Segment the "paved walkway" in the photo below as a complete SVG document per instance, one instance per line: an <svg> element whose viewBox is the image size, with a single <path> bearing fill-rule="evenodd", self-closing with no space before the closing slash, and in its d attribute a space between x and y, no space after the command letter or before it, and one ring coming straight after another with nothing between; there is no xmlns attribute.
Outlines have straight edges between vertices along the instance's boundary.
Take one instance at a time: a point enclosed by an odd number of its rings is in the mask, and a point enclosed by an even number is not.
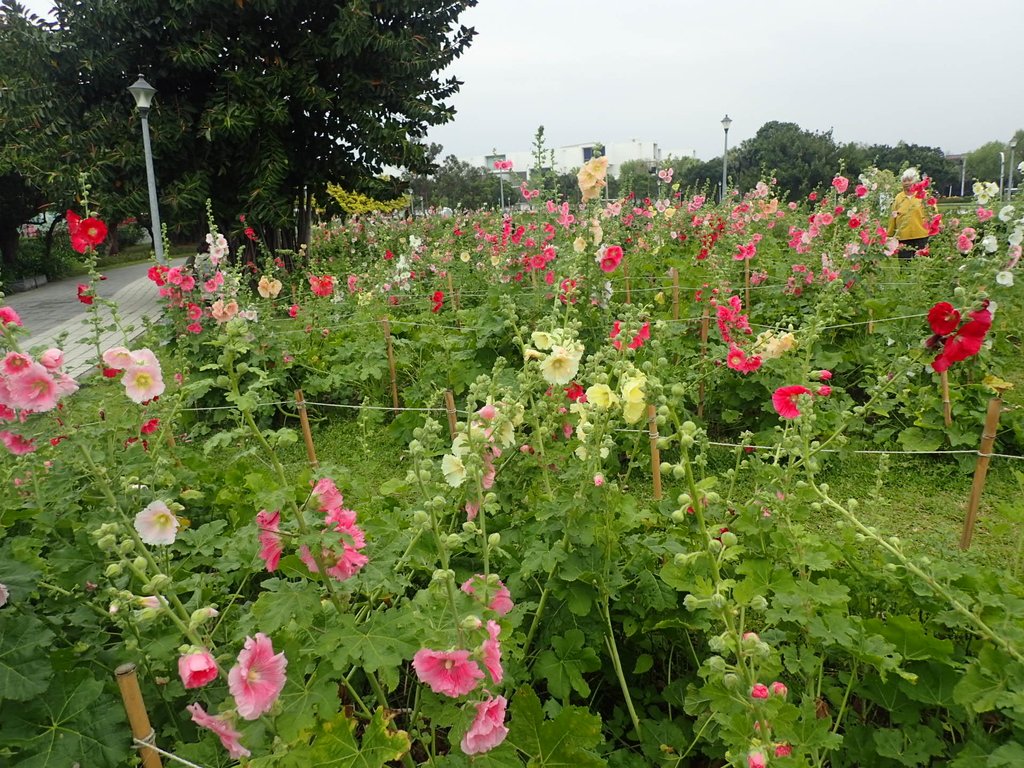
<svg viewBox="0 0 1024 768"><path fill-rule="evenodd" d="M87 307L77 299L77 285L84 280L81 276L53 282L33 290L11 295L1 300L0 304L13 307L18 313L28 335L18 339L22 349L57 347L64 351L64 371L76 379L97 369L97 353ZM147 276L150 262L114 268L103 272L108 279L97 283L97 295L115 302L123 330L106 331L100 335L100 349L126 344L125 332L129 342L144 330L143 319L158 320L163 307L157 289ZM103 328L113 323L109 307L97 304ZM183 263L185 259L175 259L171 265ZM67 338L62 341L60 337L66 334Z"/></svg>

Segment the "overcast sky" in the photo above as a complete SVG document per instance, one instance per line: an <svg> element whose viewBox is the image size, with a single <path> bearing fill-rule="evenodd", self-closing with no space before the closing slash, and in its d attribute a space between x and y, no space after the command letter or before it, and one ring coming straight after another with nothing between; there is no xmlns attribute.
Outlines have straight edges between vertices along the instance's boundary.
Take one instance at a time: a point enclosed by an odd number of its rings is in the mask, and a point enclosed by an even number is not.
<svg viewBox="0 0 1024 768"><path fill-rule="evenodd" d="M940 147L948 153L970 151L991 140L1007 141L1024 123L1021 83L1024 63L1024 2L1013 0L954 1L872 0L482 0L461 19L479 32L468 51L449 70L465 83L453 101L458 113L453 123L433 129L428 137L459 157L529 149L538 125L545 125L548 147L594 141L610 143L632 139L656 141L663 151L693 150L701 160L721 155L724 137L720 119L727 113L733 120L729 133L730 147L750 138L767 120L789 121L811 132L833 130L836 141L893 144L900 141ZM31 9L47 9L49 0L27 0Z"/></svg>

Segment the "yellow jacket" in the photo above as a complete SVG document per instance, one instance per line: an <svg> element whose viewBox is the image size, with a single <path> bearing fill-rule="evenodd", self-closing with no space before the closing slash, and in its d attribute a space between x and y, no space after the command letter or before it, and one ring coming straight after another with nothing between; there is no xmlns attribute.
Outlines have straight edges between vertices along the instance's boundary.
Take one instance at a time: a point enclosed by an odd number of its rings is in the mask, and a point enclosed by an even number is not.
<svg viewBox="0 0 1024 768"><path fill-rule="evenodd" d="M927 237L929 233L925 218L928 214L923 200L914 196L901 191L897 195L894 201L886 233L890 236L894 235L900 240L910 240Z"/></svg>

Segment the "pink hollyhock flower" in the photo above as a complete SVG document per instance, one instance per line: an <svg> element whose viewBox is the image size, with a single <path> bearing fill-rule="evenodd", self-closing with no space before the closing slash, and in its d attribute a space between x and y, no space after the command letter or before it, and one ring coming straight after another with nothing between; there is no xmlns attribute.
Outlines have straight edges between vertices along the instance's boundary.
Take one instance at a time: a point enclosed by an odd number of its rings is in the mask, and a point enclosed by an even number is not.
<svg viewBox="0 0 1024 768"><path fill-rule="evenodd" d="M124 370L134 363L131 351L125 347L121 346L117 346L104 351L102 355L102 360L107 367L111 368Z"/></svg>
<svg viewBox="0 0 1024 768"><path fill-rule="evenodd" d="M423 648L414 655L413 666L421 682L425 683L435 692L455 698L466 694L476 688L479 680L483 679L484 674L476 663L469 659L469 650L458 650L444 652Z"/></svg>
<svg viewBox="0 0 1024 768"><path fill-rule="evenodd" d="M299 311L299 305L294 304L289 307L288 313L291 318L295 318Z"/></svg>
<svg viewBox="0 0 1024 768"><path fill-rule="evenodd" d="M160 367L156 365L134 365L126 371L122 380L127 396L134 402L140 404L147 402L160 395L166 390Z"/></svg>
<svg viewBox="0 0 1024 768"><path fill-rule="evenodd" d="M64 361L64 356L62 350L55 348L49 348L42 353L39 358L39 362L47 369L51 371L59 370L62 366Z"/></svg>
<svg viewBox="0 0 1024 768"><path fill-rule="evenodd" d="M767 758L764 752L760 750L749 751L747 755L747 768L767 768Z"/></svg>
<svg viewBox="0 0 1024 768"><path fill-rule="evenodd" d="M792 753L792 747L788 744L783 743L776 745L774 752L776 757L789 757Z"/></svg>
<svg viewBox="0 0 1024 768"><path fill-rule="evenodd" d="M0 440L8 450L11 453L15 455L23 455L34 452L37 449L33 440L24 438L23 436L7 431L0 431Z"/></svg>
<svg viewBox="0 0 1024 768"><path fill-rule="evenodd" d="M288 664L284 652L274 655L271 639L262 633L257 633L255 637L247 637L243 649L239 654L236 666L232 667L228 674L229 690L235 700L239 714L247 720L254 720L270 710L276 701L286 682L285 670Z"/></svg>
<svg viewBox="0 0 1024 768"><path fill-rule="evenodd" d="M488 604L488 608L496 613L499 617L507 615L514 606L509 590L500 579L497 583L497 590L493 593ZM478 574L462 584L460 590L471 596L476 597L477 583L483 587L485 595L489 595L493 587L488 588L486 576Z"/></svg>
<svg viewBox="0 0 1024 768"><path fill-rule="evenodd" d="M25 370L15 376L11 376L8 381L10 404L18 409L26 409L38 412L46 412L56 407L59 396L58 385L52 374L40 363L32 362Z"/></svg>
<svg viewBox="0 0 1024 768"><path fill-rule="evenodd" d="M232 300L226 303L222 299L215 300L210 308L211 316L219 323L223 323L228 321L238 313L239 307L236 301Z"/></svg>
<svg viewBox="0 0 1024 768"><path fill-rule="evenodd" d="M178 519L163 500L157 500L152 502L137 514L134 521L134 526L143 542L150 545L171 545L175 540L177 531L180 524Z"/></svg>
<svg viewBox="0 0 1024 768"><path fill-rule="evenodd" d="M501 648L498 640L501 630L500 624L492 620L488 620L487 624L488 638L482 643L481 648L483 662L495 684L500 685L503 678L503 671L501 663Z"/></svg>
<svg viewBox="0 0 1024 768"><path fill-rule="evenodd" d="M780 387L775 391L772 397L773 406L776 411L782 418L789 419L795 419L801 414L796 403L796 398L800 395L811 394L810 390L800 385L790 385Z"/></svg>
<svg viewBox="0 0 1024 768"><path fill-rule="evenodd" d="M600 473L596 473L593 478L593 482L596 487L600 487L604 485L605 481L604 475Z"/></svg>
<svg viewBox="0 0 1024 768"><path fill-rule="evenodd" d="M190 712L192 721L200 727L210 730L217 735L223 746L228 752L230 758L235 759L251 756L251 752L240 744L241 733L233 728L224 716L213 716L208 714L198 702L185 707Z"/></svg>
<svg viewBox="0 0 1024 768"><path fill-rule="evenodd" d="M0 307L0 326L6 326L10 324L21 326L23 325L19 315L13 308L5 306L6 307Z"/></svg>
<svg viewBox="0 0 1024 768"><path fill-rule="evenodd" d="M333 480L328 477L323 477L315 485L312 492L313 500L321 512L327 513L335 509L341 508L343 504L343 497Z"/></svg>
<svg viewBox="0 0 1024 768"><path fill-rule="evenodd" d="M355 546L343 542L343 552L339 555L335 552L324 552L335 560L334 565L327 567L327 574L339 581L343 581L352 577L368 563L368 557L360 552Z"/></svg>
<svg viewBox="0 0 1024 768"><path fill-rule="evenodd" d="M768 687L761 683L757 683L752 688L750 694L753 699L767 699L769 696L769 691Z"/></svg>
<svg viewBox="0 0 1024 768"><path fill-rule="evenodd" d="M833 376L832 371L825 369L823 369L818 372L818 379L825 381L831 380Z"/></svg>
<svg viewBox="0 0 1024 768"><path fill-rule="evenodd" d="M866 186L862 184L858 184L855 188L855 194L858 198L862 198L867 195L869 190Z"/></svg>
<svg viewBox="0 0 1024 768"><path fill-rule="evenodd" d="M621 262L623 255L623 250L621 246L615 245L609 245L604 249L599 258L599 263L601 270L607 273L613 272Z"/></svg>
<svg viewBox="0 0 1024 768"><path fill-rule="evenodd" d="M819 386L815 392L817 396L823 397L827 397L832 393L832 388L827 385Z"/></svg>
<svg viewBox="0 0 1024 768"><path fill-rule="evenodd" d="M264 560L266 569L269 573L276 570L283 552L283 547L279 533L280 519L280 510L272 513L262 509L257 515L256 519L259 530L258 538L261 548L258 554Z"/></svg>
<svg viewBox="0 0 1024 768"><path fill-rule="evenodd" d="M504 724L507 702L504 697L499 696L476 703L477 714L473 722L461 741L460 746L463 752L468 755L484 753L496 747L502 743L508 734L508 729Z"/></svg>
<svg viewBox="0 0 1024 768"><path fill-rule="evenodd" d="M497 410L493 404L487 404L478 410L478 415L486 421L490 421L497 417Z"/></svg>
<svg viewBox="0 0 1024 768"><path fill-rule="evenodd" d="M318 276L310 275L308 279L311 290L316 295L322 297L328 297L334 292L334 277L331 275Z"/></svg>
<svg viewBox="0 0 1024 768"><path fill-rule="evenodd" d="M95 297L91 292L90 286L86 284L77 284L77 297L80 302L87 305L93 305Z"/></svg>
<svg viewBox="0 0 1024 768"><path fill-rule="evenodd" d="M218 668L216 662L210 653L205 649L200 649L178 657L178 665L179 675L185 688L189 689L202 687L218 677Z"/></svg>
<svg viewBox="0 0 1024 768"><path fill-rule="evenodd" d="M29 356L19 352L11 351L5 355L0 366L0 371L10 377L14 377L29 369L33 363L32 359Z"/></svg>
<svg viewBox="0 0 1024 768"><path fill-rule="evenodd" d="M784 698L788 695L788 689L786 685L779 681L774 681L770 686L770 691L772 695Z"/></svg>
<svg viewBox="0 0 1024 768"><path fill-rule="evenodd" d="M849 180L841 175L836 175L832 181L832 185L840 195L841 194L845 193L849 185Z"/></svg>

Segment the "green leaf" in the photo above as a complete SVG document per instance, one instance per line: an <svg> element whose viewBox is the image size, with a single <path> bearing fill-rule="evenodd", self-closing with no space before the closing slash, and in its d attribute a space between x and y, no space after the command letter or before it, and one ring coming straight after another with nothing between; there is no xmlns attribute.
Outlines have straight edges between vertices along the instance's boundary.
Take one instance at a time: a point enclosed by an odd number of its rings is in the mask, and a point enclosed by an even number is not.
<svg viewBox="0 0 1024 768"><path fill-rule="evenodd" d="M372 613L366 620L358 624L352 615L346 614L337 618L336 624L326 632L318 645L319 652L327 656L336 670L346 674L350 665L360 666L368 672L380 672L383 683L392 688L398 684L398 669L419 647L410 639L418 636L413 624L416 619L412 612L390 611Z"/></svg>
<svg viewBox="0 0 1024 768"><path fill-rule="evenodd" d="M294 582L276 578L263 581L264 590L252 608L254 616L258 619L260 630L266 633L272 633L285 625L298 615L307 619L320 610L319 590L316 585L306 582Z"/></svg>
<svg viewBox="0 0 1024 768"><path fill-rule="evenodd" d="M571 629L563 636L553 638L552 643L554 650L549 649L542 652L538 657L535 667L535 676L546 681L549 692L555 697L563 700L568 699L571 689L583 697L590 696L590 689L584 678L582 673L596 671L601 665L597 654L591 647L584 647L585 639L584 633L578 629Z"/></svg>
<svg viewBox="0 0 1024 768"><path fill-rule="evenodd" d="M926 430L915 426L907 428L900 433L899 440L904 449L910 451L930 452L938 450L943 442L943 433L935 430Z"/></svg>
<svg viewBox="0 0 1024 768"><path fill-rule="evenodd" d="M893 759L906 766L925 766L931 764L931 757L941 755L943 750L943 745L932 729L922 725L906 725L901 728L880 728L874 732L873 739L879 755Z"/></svg>
<svg viewBox="0 0 1024 768"><path fill-rule="evenodd" d="M34 616L29 615L16 620L8 615L0 623L0 700L6 699L20 701L29 700L45 691L52 671L48 653L40 651L48 648L54 635Z"/></svg>
<svg viewBox="0 0 1024 768"><path fill-rule="evenodd" d="M545 720L540 701L535 692L527 687L521 687L514 696L511 705L511 724L507 742L529 757L527 768L599 768L607 764L591 750L601 742L601 719L581 707L565 707L554 720Z"/></svg>
<svg viewBox="0 0 1024 768"><path fill-rule="evenodd" d="M650 670L653 666L653 657L649 654L641 654L636 660L634 665L633 674L643 674Z"/></svg>
<svg viewBox="0 0 1024 768"><path fill-rule="evenodd" d="M885 617L884 621L877 619L868 619L863 622L865 630L879 634L892 643L905 660L911 661L933 659L950 662L953 649L952 641L938 639L926 633L921 623L908 616L898 614Z"/></svg>
<svg viewBox="0 0 1024 768"><path fill-rule="evenodd" d="M17 705L7 702L0 710L4 739L23 748L19 768L44 768L48 766L95 765L124 765L131 753L128 728L124 721L124 710L117 702L115 693L105 694L103 682L92 678L86 670L78 670L65 677L57 677L44 696L40 696L29 705Z"/></svg>
<svg viewBox="0 0 1024 768"><path fill-rule="evenodd" d="M410 750L410 738L404 730L391 731L388 727L391 718L385 718L383 710L378 708L362 732L361 741L357 741L355 733L358 720L339 713L331 720L322 723L313 743L292 751L289 755L289 762L295 765L314 766L321 768L380 768L390 762L398 760Z"/></svg>

